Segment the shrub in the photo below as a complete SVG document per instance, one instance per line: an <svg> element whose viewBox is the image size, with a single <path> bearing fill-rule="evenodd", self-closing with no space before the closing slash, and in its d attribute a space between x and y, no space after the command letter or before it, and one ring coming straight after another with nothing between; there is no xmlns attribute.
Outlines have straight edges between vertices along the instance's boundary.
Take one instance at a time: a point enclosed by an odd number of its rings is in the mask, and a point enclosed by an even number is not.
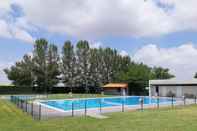
<svg viewBox="0 0 197 131"><path fill-rule="evenodd" d="M171 91L169 91L166 96L169 97L175 97L177 95Z"/></svg>
<svg viewBox="0 0 197 131"><path fill-rule="evenodd" d="M185 98L195 98L195 95L193 94L186 93L184 94Z"/></svg>

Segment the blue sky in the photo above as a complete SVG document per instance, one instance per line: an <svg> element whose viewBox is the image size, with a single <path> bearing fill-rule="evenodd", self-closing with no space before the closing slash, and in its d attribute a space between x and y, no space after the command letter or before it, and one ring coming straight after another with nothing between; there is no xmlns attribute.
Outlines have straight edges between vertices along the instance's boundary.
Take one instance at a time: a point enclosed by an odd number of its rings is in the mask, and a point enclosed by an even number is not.
<svg viewBox="0 0 197 131"><path fill-rule="evenodd" d="M96 47L99 46L115 48L123 55L127 54L131 56L134 61L138 62L142 62L150 66L161 66L167 68L180 79L191 79L194 73L197 72L197 62L195 62L197 55L197 49L196 45L197 41L197 16L196 14L197 10L195 6L197 3L195 0L147 0L146 2L143 0L106 0L94 0L96 1L86 0L82 1L78 0L73 1L69 0L62 1L60 0L45 0L41 1L37 0L8 0L0 2L0 83L9 83L3 71L4 68L8 67L18 60L20 60L24 54L32 52L34 40L41 38L46 38L49 42L54 43L58 46L60 51L65 40L71 40L75 45L78 40L85 39L89 41L92 47Z"/></svg>

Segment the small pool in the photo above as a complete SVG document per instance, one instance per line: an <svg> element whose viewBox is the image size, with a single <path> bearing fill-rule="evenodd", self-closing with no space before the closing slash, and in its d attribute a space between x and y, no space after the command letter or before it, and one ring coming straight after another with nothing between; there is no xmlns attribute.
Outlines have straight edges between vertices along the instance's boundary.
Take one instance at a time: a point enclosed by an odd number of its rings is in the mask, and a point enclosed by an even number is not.
<svg viewBox="0 0 197 131"><path fill-rule="evenodd" d="M72 107L74 110L78 110L83 109L86 107L87 109L92 108L108 107L121 106L122 106L123 103L126 106L133 106L141 104L139 102L139 101L142 97L144 101L144 104L148 105L155 104L158 102L161 104L169 104L173 101L169 98L159 98L159 102L156 98L145 97L135 96L128 96L126 97L122 97L98 98L92 98L76 99L58 100L54 100L42 101L41 103L44 105L58 109L60 109L66 111L72 110Z"/></svg>

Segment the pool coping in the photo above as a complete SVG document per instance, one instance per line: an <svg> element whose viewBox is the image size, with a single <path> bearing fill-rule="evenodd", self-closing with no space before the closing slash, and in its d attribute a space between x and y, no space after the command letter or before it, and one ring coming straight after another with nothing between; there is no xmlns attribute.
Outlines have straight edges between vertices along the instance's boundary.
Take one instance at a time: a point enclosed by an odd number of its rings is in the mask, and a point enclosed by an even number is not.
<svg viewBox="0 0 197 131"><path fill-rule="evenodd" d="M42 103L41 102L53 101L57 101L72 100L77 100L92 99L96 99L100 98L98 99L105 98L114 98L131 97L144 97L149 98L149 96L116 96L112 97L102 97L86 98L77 98L61 99L45 100L36 100L33 102L39 105L42 105L44 107L65 113L69 113L72 112L72 108L71 110L66 110L56 107ZM124 105L124 108L131 109L131 110L134 109L139 108L140 110L140 104L135 104L137 105ZM120 108L121 110L122 106L123 105L118 105L118 106L102 107L102 110L106 110L116 108ZM163 102L158 105L162 106L169 106L171 105L171 101L167 102ZM154 103L150 104L143 104L144 107L153 107L158 104L157 103ZM99 110L99 107L94 107L96 108L87 108L88 111L94 111ZM85 108L81 109L74 109L75 112L82 111L86 110L85 109ZM174 98L175 102L174 100L174 105L177 105L175 104L179 101L177 101L180 98ZM168 98L166 99L171 99L171 97L160 97L158 98L164 98L162 99ZM155 98L155 99L158 97L152 97L150 98Z"/></svg>

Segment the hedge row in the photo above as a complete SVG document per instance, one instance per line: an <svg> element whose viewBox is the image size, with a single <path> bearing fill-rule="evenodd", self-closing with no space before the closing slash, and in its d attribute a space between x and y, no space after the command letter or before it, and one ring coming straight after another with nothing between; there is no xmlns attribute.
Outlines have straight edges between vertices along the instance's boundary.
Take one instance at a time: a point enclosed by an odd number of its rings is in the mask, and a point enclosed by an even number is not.
<svg viewBox="0 0 197 131"><path fill-rule="evenodd" d="M0 95L13 94L30 94L41 93L45 93L43 92L36 92L35 89L30 88L32 87L24 87L8 86L0 86ZM69 87L54 87L47 93L67 93L71 91ZM85 93L85 92L84 88L80 87L76 87L74 88L73 89L73 93ZM89 91L89 93L96 93L100 92L100 88L91 87Z"/></svg>
<svg viewBox="0 0 197 131"><path fill-rule="evenodd" d="M23 87L9 86L0 86L0 94L33 94L34 93L31 88L27 87Z"/></svg>

